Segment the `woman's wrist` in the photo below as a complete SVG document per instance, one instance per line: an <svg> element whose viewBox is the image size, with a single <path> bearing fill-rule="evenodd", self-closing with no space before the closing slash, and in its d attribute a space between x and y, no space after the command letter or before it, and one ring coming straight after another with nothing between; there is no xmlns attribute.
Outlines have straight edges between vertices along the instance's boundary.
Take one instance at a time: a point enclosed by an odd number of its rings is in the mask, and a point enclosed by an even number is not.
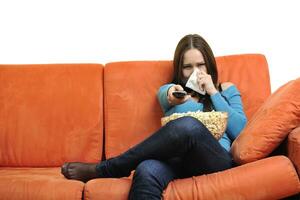
<svg viewBox="0 0 300 200"><path fill-rule="evenodd" d="M215 88L210 91L207 91L207 93L211 96L212 96L217 93L218 93L218 89L217 91Z"/></svg>

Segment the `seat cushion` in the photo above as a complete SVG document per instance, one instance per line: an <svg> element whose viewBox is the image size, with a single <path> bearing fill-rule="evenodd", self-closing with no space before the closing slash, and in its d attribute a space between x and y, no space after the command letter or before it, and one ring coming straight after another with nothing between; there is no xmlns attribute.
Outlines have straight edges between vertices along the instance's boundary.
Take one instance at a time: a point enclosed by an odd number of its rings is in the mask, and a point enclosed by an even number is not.
<svg viewBox="0 0 300 200"><path fill-rule="evenodd" d="M95 179L90 181L86 183L84 193L85 200L108 200L106 199L115 200L127 200L128 198L129 193L132 181L132 179L130 178L104 178L102 179Z"/></svg>
<svg viewBox="0 0 300 200"><path fill-rule="evenodd" d="M33 167L54 166L58 166L67 161L96 162L101 159L102 151L103 127L103 66L98 64L45 64L43 65L0 65L0 166L16 167L21 166Z"/></svg>
<svg viewBox="0 0 300 200"><path fill-rule="evenodd" d="M169 183L169 184L163 194L163 200L190 200L194 199L203 200L235 199L252 200L260 200L279 199L296 194L300 191L300 183L295 169L289 159L284 156L275 156L220 172L205 175L182 179L177 179ZM104 178L100 179L96 179L86 182L84 194L86 200L104 200L108 199L119 200L127 200L131 185L131 178L122 178L118 179L114 178Z"/></svg>
<svg viewBox="0 0 300 200"><path fill-rule="evenodd" d="M220 172L184 179L175 180L170 183L164 193L164 200L189 200L193 199L202 200L238 199L247 200L265 200L282 199L300 192L300 184L298 176L292 164L288 158L283 156L275 156L250 163L230 169Z"/></svg>
<svg viewBox="0 0 300 200"><path fill-rule="evenodd" d="M236 162L242 164L254 161L268 156L287 136L292 130L299 126L300 122L300 94L299 90L300 86L300 77L299 79L291 81L281 87L273 94L265 102L248 123L245 128L234 142L232 146L232 153Z"/></svg>
<svg viewBox="0 0 300 200"><path fill-rule="evenodd" d="M84 187L84 183L79 181L69 180L63 177L60 172L60 168L0 168L0 192L1 196L0 199L11 200L33 199L54 200L54 199L67 200L71 199L74 200L81 200Z"/></svg>
<svg viewBox="0 0 300 200"><path fill-rule="evenodd" d="M156 95L160 86L167 83L171 82L173 71L172 62L168 61L133 61L129 62L122 62L108 63L104 68L104 93L105 137L105 151L106 159L118 155L145 138L161 127L160 119L163 115ZM254 112L258 109L270 94L270 83L267 63L264 55L252 54L239 55L218 57L217 62L220 77L219 78L221 82L232 82L237 86L241 93L246 115L249 119Z"/></svg>

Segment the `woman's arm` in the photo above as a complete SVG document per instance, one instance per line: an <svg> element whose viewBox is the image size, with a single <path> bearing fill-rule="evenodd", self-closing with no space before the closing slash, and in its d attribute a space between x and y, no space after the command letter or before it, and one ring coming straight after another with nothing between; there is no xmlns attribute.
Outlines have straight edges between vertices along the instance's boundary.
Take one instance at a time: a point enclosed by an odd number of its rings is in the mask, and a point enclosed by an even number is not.
<svg viewBox="0 0 300 200"><path fill-rule="evenodd" d="M171 87L176 84L168 84L161 86L158 91L157 96L161 107L164 113L165 113L173 106L169 104L167 93L170 88Z"/></svg>
<svg viewBox="0 0 300 200"><path fill-rule="evenodd" d="M223 111L228 113L228 122L226 131L231 139L234 140L239 134L245 126L247 122L247 120L244 112L240 93L236 87L232 84L229 84L227 82L223 92L222 93L218 92L211 96L211 99L213 104L216 111Z"/></svg>
<svg viewBox="0 0 300 200"><path fill-rule="evenodd" d="M166 115L169 110L173 107L177 105L185 103L191 96L187 94L182 97L178 97L174 96L173 92L178 91L184 91L181 85L170 84L166 84L159 89L157 96L163 111L165 115Z"/></svg>

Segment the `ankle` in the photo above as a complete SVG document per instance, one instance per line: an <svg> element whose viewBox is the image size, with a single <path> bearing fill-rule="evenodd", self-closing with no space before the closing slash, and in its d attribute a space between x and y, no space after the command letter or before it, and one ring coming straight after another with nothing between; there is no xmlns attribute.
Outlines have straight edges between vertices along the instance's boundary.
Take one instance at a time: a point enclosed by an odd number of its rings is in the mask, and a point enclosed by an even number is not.
<svg viewBox="0 0 300 200"><path fill-rule="evenodd" d="M100 161L100 163L96 164L94 170L95 168L96 173L100 176L99 177L103 178L107 178L111 177L109 173L107 171L106 160L104 161Z"/></svg>

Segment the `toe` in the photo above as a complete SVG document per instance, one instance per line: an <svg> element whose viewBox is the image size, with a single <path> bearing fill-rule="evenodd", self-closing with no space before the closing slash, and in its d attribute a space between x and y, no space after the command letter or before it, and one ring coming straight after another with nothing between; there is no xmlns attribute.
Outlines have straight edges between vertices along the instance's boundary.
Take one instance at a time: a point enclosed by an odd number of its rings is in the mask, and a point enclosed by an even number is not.
<svg viewBox="0 0 300 200"><path fill-rule="evenodd" d="M62 165L64 166L61 167L61 172L65 177L69 179L70 178L69 173L69 168L68 170L69 166L70 163L66 163Z"/></svg>
<svg viewBox="0 0 300 200"><path fill-rule="evenodd" d="M67 163L64 163L61 167L61 173L64 175L66 171L66 167Z"/></svg>

